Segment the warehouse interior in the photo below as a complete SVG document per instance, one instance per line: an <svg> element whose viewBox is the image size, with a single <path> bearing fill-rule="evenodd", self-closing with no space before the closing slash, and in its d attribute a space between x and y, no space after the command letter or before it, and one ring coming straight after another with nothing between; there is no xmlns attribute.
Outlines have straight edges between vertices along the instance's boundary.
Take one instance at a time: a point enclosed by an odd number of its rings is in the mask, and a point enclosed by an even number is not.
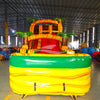
<svg viewBox="0 0 100 100"><path fill-rule="evenodd" d="M100 74L99 76L100 70L100 0L0 0L0 88L0 100L99 100L100 88ZM9 80L10 74L10 68L9 70L10 62L10 57L12 53L19 52L23 45L23 37L15 33L18 32L26 32L30 31L32 23L29 19L30 18L41 20L45 20L46 19L50 21L57 19L64 19L64 21L62 21L62 29L64 33L74 33L74 36L70 36L68 40L68 48L66 48L73 51L76 53L84 53L88 54L91 58L91 63L90 88L89 92L82 96L78 95L74 98L70 95L56 95L44 94L42 95L37 93L36 95L21 95L13 92L10 86L10 78ZM42 25L41 22L40 25Z"/></svg>

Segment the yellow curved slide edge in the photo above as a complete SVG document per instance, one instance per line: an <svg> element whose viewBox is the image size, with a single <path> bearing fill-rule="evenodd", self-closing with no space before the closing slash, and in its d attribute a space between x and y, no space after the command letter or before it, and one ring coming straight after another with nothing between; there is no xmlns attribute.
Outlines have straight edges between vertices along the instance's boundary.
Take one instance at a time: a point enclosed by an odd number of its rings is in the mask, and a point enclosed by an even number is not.
<svg viewBox="0 0 100 100"><path fill-rule="evenodd" d="M38 39L36 40L45 38L50 39L54 39L60 41L58 42L62 42L62 37L60 36L48 34L40 34L38 35L32 35L28 37L28 41L29 41L33 40Z"/></svg>
<svg viewBox="0 0 100 100"><path fill-rule="evenodd" d="M75 56L73 57L77 56L81 57L80 56L82 57L87 56L91 56L88 54L84 54L86 53L80 54L81 53L73 54L38 54L30 53L32 54L28 53L24 53L26 54L20 53L13 53L10 55L23 56L34 56L47 57L68 57Z"/></svg>

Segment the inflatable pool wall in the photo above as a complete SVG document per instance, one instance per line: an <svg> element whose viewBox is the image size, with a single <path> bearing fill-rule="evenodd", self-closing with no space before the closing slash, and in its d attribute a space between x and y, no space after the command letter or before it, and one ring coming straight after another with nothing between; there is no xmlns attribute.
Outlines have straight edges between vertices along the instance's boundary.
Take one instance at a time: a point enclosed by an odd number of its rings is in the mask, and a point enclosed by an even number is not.
<svg viewBox="0 0 100 100"><path fill-rule="evenodd" d="M10 85L13 91L14 92L20 94L25 94L30 95L35 94L39 94L64 95L83 95L89 91L90 87L90 79L91 67L90 69L91 62L91 58L88 54L66 55L65 54L59 55L52 55L44 54L38 55L40 54L35 54L31 56L26 55L28 56L20 55L22 56L16 55L11 55L10 60Z"/></svg>

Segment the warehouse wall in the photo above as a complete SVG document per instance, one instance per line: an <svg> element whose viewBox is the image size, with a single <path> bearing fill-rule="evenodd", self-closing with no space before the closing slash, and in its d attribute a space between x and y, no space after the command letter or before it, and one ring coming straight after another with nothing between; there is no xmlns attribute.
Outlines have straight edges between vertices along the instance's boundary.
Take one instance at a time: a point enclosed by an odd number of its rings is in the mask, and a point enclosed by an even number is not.
<svg viewBox="0 0 100 100"><path fill-rule="evenodd" d="M99 47L100 45L99 41L100 43L100 24L98 24L94 26L94 41L93 38L93 27L91 28L89 28L89 43L89 47ZM88 42L87 40L87 36L88 32L87 33L88 30L86 30L85 33L85 42ZM83 43L83 37L84 31L81 35L82 35L82 38L81 39ZM80 37L80 35L78 36ZM80 38L78 39L80 40Z"/></svg>
<svg viewBox="0 0 100 100"><path fill-rule="evenodd" d="M95 46L98 47L99 45L98 41L100 41L100 24L96 24L98 25L95 25Z"/></svg>

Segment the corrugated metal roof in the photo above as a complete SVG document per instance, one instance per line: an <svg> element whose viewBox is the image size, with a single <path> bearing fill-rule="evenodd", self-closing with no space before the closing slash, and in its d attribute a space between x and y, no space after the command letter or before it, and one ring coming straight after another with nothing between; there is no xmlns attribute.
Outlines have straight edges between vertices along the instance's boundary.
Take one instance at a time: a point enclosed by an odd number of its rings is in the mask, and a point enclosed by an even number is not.
<svg viewBox="0 0 100 100"><path fill-rule="evenodd" d="M44 19L42 18L49 19L53 19L58 17L59 18L66 18L66 20L63 24L64 30L68 32L73 32L73 30L75 34L79 34L88 29L89 28L93 27L96 24L100 24L100 0L0 0L0 23L4 23L5 21L5 3L7 6L7 11L9 27L10 27L16 30L16 26L17 22L18 21L19 26L19 31L24 31L29 29L29 25L30 23L25 19L30 18L35 18ZM3 26L0 25L0 34L4 33L2 32L4 31ZM16 19L18 16L18 20ZM26 24L26 29L25 27Z"/></svg>

